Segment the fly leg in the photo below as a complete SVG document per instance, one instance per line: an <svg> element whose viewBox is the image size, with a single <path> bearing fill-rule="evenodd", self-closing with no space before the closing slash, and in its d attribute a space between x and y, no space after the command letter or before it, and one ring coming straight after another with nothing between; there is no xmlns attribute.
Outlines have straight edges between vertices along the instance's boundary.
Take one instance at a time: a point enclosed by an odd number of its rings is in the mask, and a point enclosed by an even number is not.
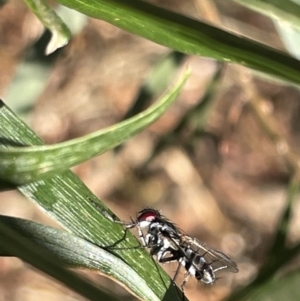
<svg viewBox="0 0 300 301"><path fill-rule="evenodd" d="M136 226L136 222L132 219L131 218L131 222L124 222L116 219L118 218L114 215L114 216L111 215L105 210L97 203L92 199L90 197L89 200L96 209L106 218L112 222L117 223L122 225L127 229L128 229L132 228Z"/></svg>
<svg viewBox="0 0 300 301"><path fill-rule="evenodd" d="M118 220L114 217L110 215L105 211L102 211L103 215L109 220L115 223L123 225L125 228L126 229L130 229L135 227L136 226L136 222L132 219L131 218L131 222L125 222Z"/></svg>
<svg viewBox="0 0 300 301"><path fill-rule="evenodd" d="M106 217L107 218L113 222L116 223L123 225L125 229L125 231L128 229L133 229L131 228L137 227L138 235L143 247L145 247L147 246L148 242L147 242L149 238L145 237L140 226L139 227L139 223L135 221L131 218L131 222L125 222L114 219L113 217L109 215L105 212L105 214L104 214Z"/></svg>
<svg viewBox="0 0 300 301"><path fill-rule="evenodd" d="M178 254L174 255L174 254L168 257L164 257L164 256L166 252L170 252L170 250L165 250L165 251L160 260L157 260L161 263L164 263L173 261L177 261L181 256ZM176 273L180 272L179 271L178 267L176 272L173 280L175 281L175 277L177 277ZM180 263L179 266L180 268Z"/></svg>
<svg viewBox="0 0 300 301"><path fill-rule="evenodd" d="M137 227L138 235L143 247L147 247L149 245L151 237L150 239L150 237L148 233L146 236L144 235L140 226L140 225L132 220L135 224L133 227L135 226Z"/></svg>
<svg viewBox="0 0 300 301"><path fill-rule="evenodd" d="M114 247L119 243L125 239L127 230L133 228L137 226L137 222L135 222L131 217L131 222L124 222L116 219L118 218L115 216L110 215L107 211L103 210L95 201L89 198L90 201L97 210L102 213L103 216L112 222L115 223L122 225L125 229L124 228L124 233L123 237L116 242L114 244L107 247L103 247L108 249ZM143 246L144 247L145 247L144 242L146 241L145 240L141 238L141 239ZM133 247L131 248L141 248L140 244L139 246ZM140 231L139 234L140 236L141 229L138 227ZM116 248L119 249L125 249L123 248ZM142 236L143 238L143 234L141 234Z"/></svg>
<svg viewBox="0 0 300 301"><path fill-rule="evenodd" d="M180 287L183 293L184 293L184 287L186 284L190 276L190 273L188 273L185 277Z"/></svg>

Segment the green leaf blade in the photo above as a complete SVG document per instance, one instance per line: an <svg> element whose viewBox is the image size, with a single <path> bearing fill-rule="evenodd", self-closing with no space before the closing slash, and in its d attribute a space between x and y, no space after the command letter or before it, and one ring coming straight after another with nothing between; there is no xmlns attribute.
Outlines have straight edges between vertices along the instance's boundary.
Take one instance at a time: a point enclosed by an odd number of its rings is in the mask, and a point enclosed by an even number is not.
<svg viewBox="0 0 300 301"><path fill-rule="evenodd" d="M39 19L45 27L49 29L52 35L51 39L46 48L45 54L48 55L54 52L55 50L64 46L68 43L71 37L71 33L69 29L59 16L56 14L44 0L25 0L28 6L32 11Z"/></svg>
<svg viewBox="0 0 300 301"><path fill-rule="evenodd" d="M277 51L257 42L230 33L202 22L198 21L139 0L96 0L92 1L72 0L58 0L56 1L68 7L79 11L94 18L101 19L130 32L138 35L186 54L197 55L209 57L217 60L241 64L253 69L264 72L279 78L299 84L300 82L300 61L297 60L281 52Z"/></svg>
<svg viewBox="0 0 300 301"><path fill-rule="evenodd" d="M73 166L85 161L110 149L118 145L148 126L160 117L175 100L182 89L190 73L187 69L180 78L160 100L145 111L127 120L103 130L98 131L80 138L50 146L15 147L11 147L4 144L4 147L0 147L0 178L12 183L23 184L64 171Z"/></svg>
<svg viewBox="0 0 300 301"><path fill-rule="evenodd" d="M114 254L119 257L147 282L148 286L160 300L169 301L182 301L182 296L179 290L173 283L170 278L154 261L146 250L142 249L132 249L140 244L137 240L128 230L126 234L126 241L124 238L124 229L119 225L109 220L103 215L103 211L112 214L106 206L99 202L99 201L76 175L70 171L65 171L63 173L34 182L15 187L28 198L34 201L41 207L55 220L75 235L84 239L98 246L105 247L112 246L117 244L118 248L114 249ZM41 145L42 141L29 129L27 125L2 103L0 106L0 122L1 126L0 137L0 142L5 145L9 144L18 145L30 145L34 144ZM7 189L12 188L6 182L0 181L1 189ZM98 203L97 208L93 203Z"/></svg>
<svg viewBox="0 0 300 301"><path fill-rule="evenodd" d="M26 247L29 251L23 249L23 245L20 244L16 247L13 243L8 246L0 245L0 256L17 256L29 262L33 265L52 275L56 273L59 277L63 276L62 280L66 279L67 284L76 289L68 279L74 282L73 275L61 267L87 269L97 271L106 276L111 277L120 282L129 290L137 296L147 301L160 301L154 293L140 276L122 260L111 253L78 237L72 235L67 232L56 229L27 220L5 216L0 216L0 224L10 228L10 230L15 231L20 235L20 239L26 241ZM95 300L100 297L108 300L116 300L113 298L108 298L107 293L103 293L94 289L89 284L85 287L86 283L81 283L79 292L84 294L85 297L94 297ZM0 230L0 236L2 241L15 240L15 234L10 238L7 233ZM49 256L52 260L52 271L48 269ZM40 261L36 266L37 256ZM46 251L48 256L43 256ZM18 239L15 243L18 244Z"/></svg>

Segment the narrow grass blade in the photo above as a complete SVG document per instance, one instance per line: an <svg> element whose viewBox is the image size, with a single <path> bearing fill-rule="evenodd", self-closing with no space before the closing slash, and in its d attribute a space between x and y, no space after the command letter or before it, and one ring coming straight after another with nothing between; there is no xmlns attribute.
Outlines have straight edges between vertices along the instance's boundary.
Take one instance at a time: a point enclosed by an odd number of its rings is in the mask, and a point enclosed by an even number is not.
<svg viewBox="0 0 300 301"><path fill-rule="evenodd" d="M4 256L10 255L19 257L32 265L65 284L72 289L90 300L94 300L96 301L100 299L105 300L117 301L117 299L97 288L87 281L85 281L72 272L62 267L63 265L63 259L42 247L38 244L17 231L11 226L12 220L7 224L7 220L10 218L0 217L0 237L2 242L6 242L1 244L0 251Z"/></svg>
<svg viewBox="0 0 300 301"><path fill-rule="evenodd" d="M299 84L300 82L300 61L297 60L283 53L249 39L239 36L233 34L207 24L161 8L140 0L70 0L56 0L60 3L94 18L101 19L123 29L183 53L208 57L218 60L241 64L276 77Z"/></svg>
<svg viewBox="0 0 300 301"><path fill-rule="evenodd" d="M113 126L73 140L53 145L47 146L16 147L14 141L2 140L0 148L0 177L6 181L11 183L22 184L36 180L46 176L56 174L71 167L113 148L148 126L160 117L174 101L180 92L190 73L187 69L181 77L159 101L143 112L131 118ZM9 127L7 123L11 122L11 118L5 118L4 123L1 123L1 131L6 132ZM0 108L0 114L4 114Z"/></svg>
<svg viewBox="0 0 300 301"><path fill-rule="evenodd" d="M53 53L56 49L65 46L69 41L71 37L71 33L67 26L61 19L50 7L45 0L24 0L35 15L36 15L46 28L50 30L52 35L51 39L45 51L46 55Z"/></svg>
<svg viewBox="0 0 300 301"><path fill-rule="evenodd" d="M102 294L92 286L92 291L89 283L86 288L84 282L78 286L78 283L68 276L69 271L64 274L65 270L61 271L62 267L86 269L97 271L119 282L138 297L146 301L159 301L158 297L150 290L146 282L131 268L122 260L106 250L99 247L69 233L30 221L12 217L4 216L0 216L0 222L19 235L19 240L10 244L8 248L7 234L0 233L1 241L6 241L5 246L0 245L0 256L18 256L45 272L51 274L48 269L52 266L53 272L57 273L61 277L67 276L67 285L75 291L78 287L86 289L83 291L79 291L82 295L91 299L91 297L98 298L103 298L109 300L113 300L113 296L109 299L107 293ZM41 265L36 264L36 256L41 257ZM22 240L28 240L25 246L21 245ZM55 260L51 262L49 267L49 258L54 258ZM9 240L16 239L13 235ZM5 250L10 249L9 253Z"/></svg>
<svg viewBox="0 0 300 301"><path fill-rule="evenodd" d="M112 214L107 207L98 200L77 176L70 171L66 171L60 174L27 184L17 186L18 190L30 199L34 201L40 206L54 219L75 235L103 248L110 248L110 251L119 257L147 282L149 287L160 300L169 301L181 301L185 300L180 291L174 284L169 277L153 260L147 251L136 247L140 245L136 238L128 231L124 235L124 230L120 225L113 222L103 215L103 211L107 214ZM42 145L41 139L35 135L33 131L3 104L0 110L0 123L2 127L0 134L0 142L5 144L16 145ZM0 182L2 189L11 188L4 180Z"/></svg>

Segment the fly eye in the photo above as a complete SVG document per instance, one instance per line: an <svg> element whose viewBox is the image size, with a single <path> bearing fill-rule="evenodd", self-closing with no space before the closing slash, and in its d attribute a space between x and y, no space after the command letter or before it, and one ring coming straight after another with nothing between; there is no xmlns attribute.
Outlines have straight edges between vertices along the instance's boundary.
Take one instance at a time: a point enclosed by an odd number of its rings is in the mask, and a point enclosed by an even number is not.
<svg viewBox="0 0 300 301"><path fill-rule="evenodd" d="M154 220L156 218L160 216L160 213L158 211L150 209L145 209L141 211L140 211L137 219L138 219L139 222L147 221L150 222Z"/></svg>

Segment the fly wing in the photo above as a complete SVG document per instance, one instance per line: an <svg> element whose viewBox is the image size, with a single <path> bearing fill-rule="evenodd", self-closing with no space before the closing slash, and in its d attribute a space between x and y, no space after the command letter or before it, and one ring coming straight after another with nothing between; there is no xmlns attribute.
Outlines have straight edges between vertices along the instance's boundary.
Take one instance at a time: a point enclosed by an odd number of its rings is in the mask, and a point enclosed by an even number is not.
<svg viewBox="0 0 300 301"><path fill-rule="evenodd" d="M195 239L194 239L189 238L185 239L184 244L203 257L206 261L213 269L215 271L221 270L222 269L226 269L231 272L237 273L238 272L238 268L235 262L233 261L226 255L220 251L212 248L201 242Z"/></svg>

